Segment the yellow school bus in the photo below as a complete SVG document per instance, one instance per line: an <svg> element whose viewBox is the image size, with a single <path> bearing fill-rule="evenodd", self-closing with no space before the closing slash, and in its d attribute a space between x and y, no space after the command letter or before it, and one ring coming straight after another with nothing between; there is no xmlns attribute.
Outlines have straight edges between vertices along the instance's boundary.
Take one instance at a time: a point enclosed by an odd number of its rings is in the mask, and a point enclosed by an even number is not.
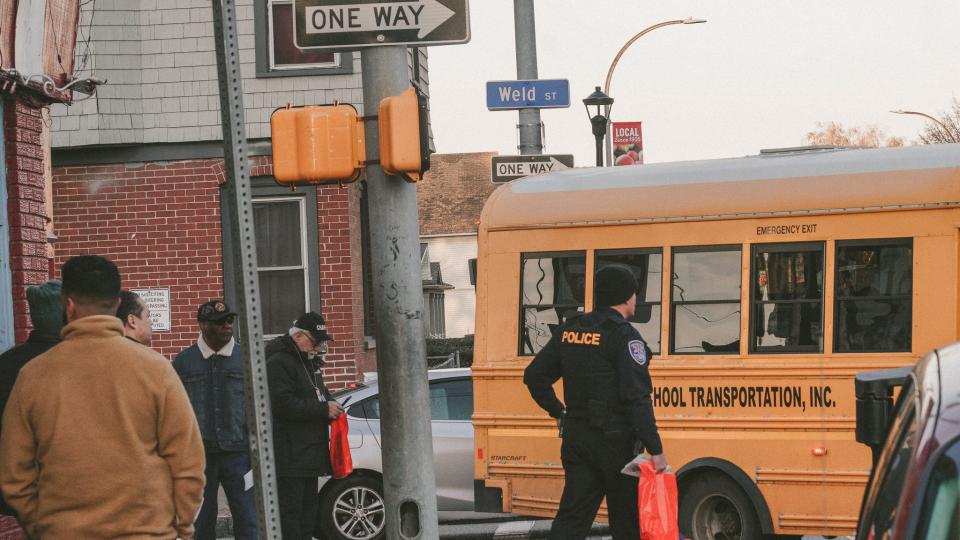
<svg viewBox="0 0 960 540"><path fill-rule="evenodd" d="M960 219L960 144L889 149L786 149L743 158L565 171L517 180L498 189L487 202L480 221L474 362L475 502L477 509L547 517L555 515L564 481L556 423L534 404L522 382L523 370L563 320L593 308L593 275L601 266L617 262L631 267L640 282L636 315L631 320L654 352L650 367L655 389L652 397L666 456L679 478L681 531L697 539L757 539L763 534L852 535L871 463L869 448L855 442L854 373L911 364L924 352L958 339L958 250Z"/></svg>

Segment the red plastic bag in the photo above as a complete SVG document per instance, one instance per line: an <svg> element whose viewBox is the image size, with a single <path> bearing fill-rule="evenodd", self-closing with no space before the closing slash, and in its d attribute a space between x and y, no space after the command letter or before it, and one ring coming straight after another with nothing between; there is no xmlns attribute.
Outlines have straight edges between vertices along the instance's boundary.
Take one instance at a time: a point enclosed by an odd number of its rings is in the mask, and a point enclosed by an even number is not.
<svg viewBox="0 0 960 540"><path fill-rule="evenodd" d="M680 536L678 524L678 492L675 474L671 472L656 473L653 465L650 461L640 465L640 476L638 488L640 529L641 533L641 540L678 540Z"/></svg>
<svg viewBox="0 0 960 540"><path fill-rule="evenodd" d="M330 451L330 457L332 468L332 476L336 479L340 479L349 475L353 471L352 460L348 438L348 423L346 414L342 414L331 422Z"/></svg>

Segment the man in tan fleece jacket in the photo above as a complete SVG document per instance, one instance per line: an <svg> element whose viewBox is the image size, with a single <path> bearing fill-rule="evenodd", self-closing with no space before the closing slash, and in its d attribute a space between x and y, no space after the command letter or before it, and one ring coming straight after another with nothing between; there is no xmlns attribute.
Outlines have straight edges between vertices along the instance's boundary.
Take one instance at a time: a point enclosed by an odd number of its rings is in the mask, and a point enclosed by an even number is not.
<svg viewBox="0 0 960 540"><path fill-rule="evenodd" d="M3 429L0 435L0 488L32 539L189 538L204 487L204 451L198 426L184 388L169 361L158 353L124 338L122 323L115 317L120 289L120 275L114 263L99 256L79 256L66 261L62 269L64 303L69 324L62 331L63 341L22 368L3 415Z"/></svg>

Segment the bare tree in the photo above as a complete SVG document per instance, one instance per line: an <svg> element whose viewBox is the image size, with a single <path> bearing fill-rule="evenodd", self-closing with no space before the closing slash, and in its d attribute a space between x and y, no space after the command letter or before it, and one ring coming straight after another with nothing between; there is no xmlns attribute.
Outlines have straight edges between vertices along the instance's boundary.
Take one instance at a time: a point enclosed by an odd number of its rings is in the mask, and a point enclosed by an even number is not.
<svg viewBox="0 0 960 540"><path fill-rule="evenodd" d="M938 115L938 120L943 124L942 126L932 121L927 121L924 131L919 134L919 139L922 144L939 144L960 142L960 100L954 96L951 109Z"/></svg>
<svg viewBox="0 0 960 540"><path fill-rule="evenodd" d="M818 122L816 130L807 133L804 138L805 143L811 145L828 145L862 147L895 147L904 146L905 141L902 137L888 136L877 126L870 126L846 128L837 122Z"/></svg>

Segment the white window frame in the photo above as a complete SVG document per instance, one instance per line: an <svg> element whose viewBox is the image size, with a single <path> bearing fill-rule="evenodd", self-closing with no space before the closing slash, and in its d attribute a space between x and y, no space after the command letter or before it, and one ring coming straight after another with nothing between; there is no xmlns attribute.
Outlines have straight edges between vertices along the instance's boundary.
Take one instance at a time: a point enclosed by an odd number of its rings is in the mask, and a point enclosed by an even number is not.
<svg viewBox="0 0 960 540"><path fill-rule="evenodd" d="M269 63L268 69L272 71L285 71L318 68L335 68L341 66L341 53L334 53L334 58L333 62L302 64L285 64L277 65L275 61L273 6L280 4L289 4L293 9L293 0L266 0L267 8L267 43ZM296 31L292 27L291 32Z"/></svg>
<svg viewBox="0 0 960 540"><path fill-rule="evenodd" d="M270 267L265 268L258 265L258 280L260 272L284 271L293 270L302 270L303 278L305 306L305 312L312 311L310 294L309 263L306 223L306 197L292 197L274 196L272 197L256 197L252 199L252 204L271 203L287 203L296 202L298 206L300 221L301 259L301 264L297 266L292 266ZM264 339L271 339L283 334L264 334Z"/></svg>

